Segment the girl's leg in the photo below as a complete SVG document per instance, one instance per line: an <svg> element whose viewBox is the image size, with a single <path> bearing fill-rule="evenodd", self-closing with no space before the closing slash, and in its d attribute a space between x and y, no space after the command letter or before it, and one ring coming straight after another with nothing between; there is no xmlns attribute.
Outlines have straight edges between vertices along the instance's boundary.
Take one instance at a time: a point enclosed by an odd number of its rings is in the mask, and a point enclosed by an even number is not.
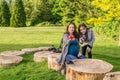
<svg viewBox="0 0 120 80"><path fill-rule="evenodd" d="M92 58L92 47L88 46L91 50L86 52L88 53L88 58Z"/></svg>
<svg viewBox="0 0 120 80"><path fill-rule="evenodd" d="M83 46L85 47L82 47L82 53L85 57L86 53L87 46Z"/></svg>
<svg viewBox="0 0 120 80"><path fill-rule="evenodd" d="M92 51L88 52L88 58L92 58L92 52L90 52Z"/></svg>

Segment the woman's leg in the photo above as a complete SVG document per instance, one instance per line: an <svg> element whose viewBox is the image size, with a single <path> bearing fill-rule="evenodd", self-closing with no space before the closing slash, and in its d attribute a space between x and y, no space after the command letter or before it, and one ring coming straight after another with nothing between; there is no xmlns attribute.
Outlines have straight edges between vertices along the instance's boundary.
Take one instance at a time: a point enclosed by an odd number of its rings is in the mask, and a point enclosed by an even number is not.
<svg viewBox="0 0 120 80"><path fill-rule="evenodd" d="M83 46L85 47L82 47L82 53L85 57L86 53L87 46Z"/></svg>
<svg viewBox="0 0 120 80"><path fill-rule="evenodd" d="M73 61L71 60L77 59L78 59L78 58L72 55L66 55L66 62Z"/></svg>

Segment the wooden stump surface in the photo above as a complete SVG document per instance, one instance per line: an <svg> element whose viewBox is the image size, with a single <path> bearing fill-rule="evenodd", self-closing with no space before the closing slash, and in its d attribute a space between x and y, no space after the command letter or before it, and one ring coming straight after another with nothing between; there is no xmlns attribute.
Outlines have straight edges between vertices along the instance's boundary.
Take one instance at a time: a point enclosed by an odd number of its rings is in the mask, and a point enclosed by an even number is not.
<svg viewBox="0 0 120 80"><path fill-rule="evenodd" d="M41 51L48 51L49 47L39 47L38 50Z"/></svg>
<svg viewBox="0 0 120 80"><path fill-rule="evenodd" d="M21 50L24 51L22 52L28 53L40 51L39 50L38 48L25 48Z"/></svg>
<svg viewBox="0 0 120 80"><path fill-rule="evenodd" d="M120 71L118 72L111 72L106 74L103 80L120 80Z"/></svg>
<svg viewBox="0 0 120 80"><path fill-rule="evenodd" d="M25 52L16 50L12 51L5 51L0 53L0 55L13 56L21 56L25 54Z"/></svg>
<svg viewBox="0 0 120 80"><path fill-rule="evenodd" d="M96 59L80 59L72 61L75 63L73 64L67 64L67 67L66 80L103 80L103 76L104 77L106 73L111 71L113 67L112 65L104 61Z"/></svg>
<svg viewBox="0 0 120 80"><path fill-rule="evenodd" d="M42 51L40 52L36 52L34 55L34 61L37 62L41 62L47 60L48 60L48 55L52 54L54 52L46 51Z"/></svg>
<svg viewBox="0 0 120 80"><path fill-rule="evenodd" d="M14 65L19 64L22 60L23 58L20 56L10 56L0 55L0 68L8 67Z"/></svg>

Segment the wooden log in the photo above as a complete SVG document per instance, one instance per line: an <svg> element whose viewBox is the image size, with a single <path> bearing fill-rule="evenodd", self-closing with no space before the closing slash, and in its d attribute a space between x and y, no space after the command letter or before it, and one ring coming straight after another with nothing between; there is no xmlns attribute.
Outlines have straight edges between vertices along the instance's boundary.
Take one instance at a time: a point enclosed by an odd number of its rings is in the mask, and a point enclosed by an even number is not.
<svg viewBox="0 0 120 80"><path fill-rule="evenodd" d="M41 62L47 60L48 60L48 55L52 54L54 52L46 51L42 51L40 52L36 52L34 55L34 61L37 62Z"/></svg>
<svg viewBox="0 0 120 80"><path fill-rule="evenodd" d="M28 53L35 52L44 51L48 51L48 48L50 47L40 47L36 48L28 48L22 49L23 52Z"/></svg>
<svg viewBox="0 0 120 80"><path fill-rule="evenodd" d="M49 47L39 47L38 50L41 51L48 51Z"/></svg>
<svg viewBox="0 0 120 80"><path fill-rule="evenodd" d="M0 53L1 55L12 56L21 56L25 54L25 52L21 51L15 50L13 51L5 51Z"/></svg>
<svg viewBox="0 0 120 80"><path fill-rule="evenodd" d="M3 68L15 65L19 64L22 60L23 58L20 56L10 56L0 55L0 68Z"/></svg>
<svg viewBox="0 0 120 80"><path fill-rule="evenodd" d="M61 54L59 53L55 53L48 56L48 68L50 69L59 70L60 69L60 65L57 63L56 59L60 57Z"/></svg>
<svg viewBox="0 0 120 80"><path fill-rule="evenodd" d="M69 64L65 65L67 66L66 76L66 80L103 80L104 77L106 73L110 72L112 70L113 66L110 64L104 61L96 59L80 59L72 61L75 63L73 64Z"/></svg>
<svg viewBox="0 0 120 80"><path fill-rule="evenodd" d="M107 73L104 78L103 80L120 80L120 72L109 72L111 73Z"/></svg>
<svg viewBox="0 0 120 80"><path fill-rule="evenodd" d="M23 49L22 50L22 51L28 54L28 53L40 51L39 50L38 48L25 48Z"/></svg>

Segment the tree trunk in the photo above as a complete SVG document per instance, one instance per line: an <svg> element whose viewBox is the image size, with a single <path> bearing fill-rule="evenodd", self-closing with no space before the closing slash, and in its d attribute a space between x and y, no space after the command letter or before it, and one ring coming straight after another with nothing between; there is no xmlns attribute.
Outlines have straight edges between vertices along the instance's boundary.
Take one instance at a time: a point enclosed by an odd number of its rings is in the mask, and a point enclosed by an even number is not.
<svg viewBox="0 0 120 80"><path fill-rule="evenodd" d="M73 60L74 64L67 64L66 79L67 80L103 80L104 77L106 73L110 72L112 70L113 66L110 64L101 60L95 59L78 59L80 60L75 60L74 61Z"/></svg>

